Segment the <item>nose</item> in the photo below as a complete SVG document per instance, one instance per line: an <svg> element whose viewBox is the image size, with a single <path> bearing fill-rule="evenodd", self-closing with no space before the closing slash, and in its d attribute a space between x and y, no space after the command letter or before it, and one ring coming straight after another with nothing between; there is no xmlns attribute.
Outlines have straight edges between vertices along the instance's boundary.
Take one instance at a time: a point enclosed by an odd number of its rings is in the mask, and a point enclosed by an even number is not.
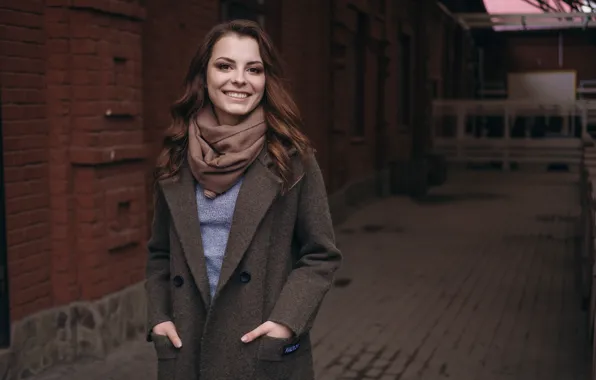
<svg viewBox="0 0 596 380"><path fill-rule="evenodd" d="M242 86L246 83L245 73L244 70L236 70L233 77L232 81L235 85Z"/></svg>

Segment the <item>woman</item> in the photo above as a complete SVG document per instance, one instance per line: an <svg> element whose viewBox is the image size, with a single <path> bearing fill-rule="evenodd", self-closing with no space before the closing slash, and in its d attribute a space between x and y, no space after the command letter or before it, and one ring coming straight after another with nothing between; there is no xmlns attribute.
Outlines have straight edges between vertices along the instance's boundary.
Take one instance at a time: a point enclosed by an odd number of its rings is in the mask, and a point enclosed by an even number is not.
<svg viewBox="0 0 596 380"><path fill-rule="evenodd" d="M192 61L185 82L185 95L173 105L173 122L167 133L157 167L156 200L147 268L148 340L153 341L158 356L158 379L199 380L287 379L305 380L314 378L309 330L342 258L336 246L322 175L307 139L301 132L297 108L283 85L278 56L269 39L256 23L245 21L234 21L216 26L208 35Z"/></svg>

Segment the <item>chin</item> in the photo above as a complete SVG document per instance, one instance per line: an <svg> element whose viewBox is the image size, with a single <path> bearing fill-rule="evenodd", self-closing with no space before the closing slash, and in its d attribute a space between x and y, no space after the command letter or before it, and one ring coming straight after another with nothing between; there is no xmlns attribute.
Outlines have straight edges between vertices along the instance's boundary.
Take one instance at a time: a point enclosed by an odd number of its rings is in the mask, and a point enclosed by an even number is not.
<svg viewBox="0 0 596 380"><path fill-rule="evenodd" d="M250 106L242 106L240 107L236 105L232 105L234 106L228 106L224 108L225 112L231 115L238 116L243 116L248 114L256 108L256 107L252 105Z"/></svg>

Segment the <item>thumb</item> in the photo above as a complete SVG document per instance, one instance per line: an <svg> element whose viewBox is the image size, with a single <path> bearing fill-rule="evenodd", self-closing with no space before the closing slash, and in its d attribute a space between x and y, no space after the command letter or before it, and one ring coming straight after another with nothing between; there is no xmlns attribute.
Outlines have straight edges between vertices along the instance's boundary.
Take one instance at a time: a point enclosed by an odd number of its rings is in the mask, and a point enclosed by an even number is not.
<svg viewBox="0 0 596 380"><path fill-rule="evenodd" d="M181 348L182 344L180 337L179 337L177 332L175 326L172 326L167 332L166 334L172 343L176 348Z"/></svg>
<svg viewBox="0 0 596 380"><path fill-rule="evenodd" d="M265 322L253 330L246 334L241 338L241 342L248 343L263 335L267 334L271 329L271 326L269 322Z"/></svg>

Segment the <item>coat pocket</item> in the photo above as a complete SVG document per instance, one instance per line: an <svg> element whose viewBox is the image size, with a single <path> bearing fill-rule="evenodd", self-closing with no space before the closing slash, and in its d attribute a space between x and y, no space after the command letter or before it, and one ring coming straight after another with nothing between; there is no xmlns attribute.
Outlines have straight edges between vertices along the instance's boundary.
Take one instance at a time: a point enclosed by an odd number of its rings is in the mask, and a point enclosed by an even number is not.
<svg viewBox="0 0 596 380"><path fill-rule="evenodd" d="M158 361L157 365L158 369L158 373L157 380L173 380L175 377L176 360L179 349L173 345L167 336L159 335L152 332L151 337L153 341Z"/></svg>
<svg viewBox="0 0 596 380"><path fill-rule="evenodd" d="M308 351L310 351L310 345L303 342L296 338L289 338L285 339L279 338L275 338L265 335L258 338L261 340L258 352L258 359L266 361L283 361L292 357L299 356Z"/></svg>
<svg viewBox="0 0 596 380"><path fill-rule="evenodd" d="M261 336L258 351L258 357L259 361L257 369L257 379L262 380L314 380L314 375L312 364L311 348L308 336L300 340L295 338L283 339L279 339L266 336Z"/></svg>

